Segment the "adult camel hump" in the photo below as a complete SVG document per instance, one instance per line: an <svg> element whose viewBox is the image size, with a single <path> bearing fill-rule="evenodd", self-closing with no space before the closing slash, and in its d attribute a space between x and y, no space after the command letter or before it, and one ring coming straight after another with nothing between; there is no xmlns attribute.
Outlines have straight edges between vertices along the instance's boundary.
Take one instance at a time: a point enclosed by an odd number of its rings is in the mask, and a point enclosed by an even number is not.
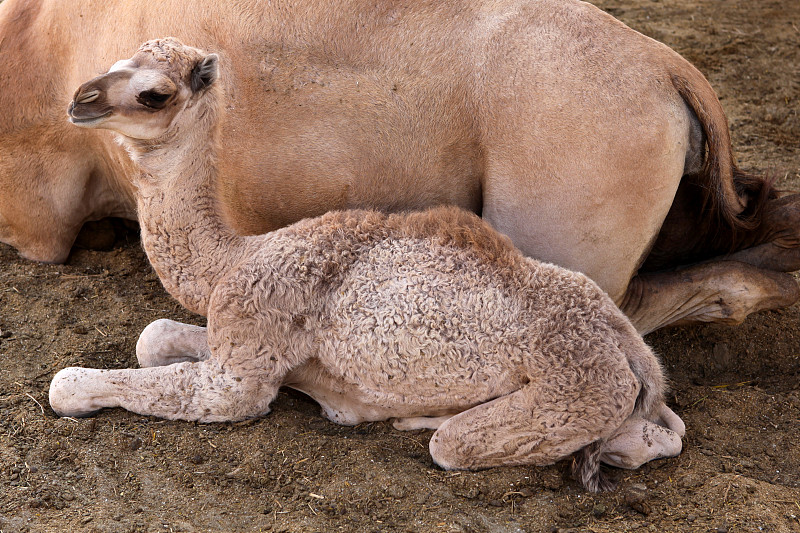
<svg viewBox="0 0 800 533"><path fill-rule="evenodd" d="M589 274L624 310L642 333L669 324L697 321L741 321L749 312L792 304L800 294L788 271L799 269L797 197L775 197L762 180L741 175L733 162L726 120L712 89L698 71L667 47L636 32L589 4L563 0L416 2L368 1L175 2L5 0L0 6L0 214L0 241L13 245L28 259L63 262L83 222L108 216L136 218L129 177L134 167L111 133L73 128L63 118L74 88L151 38L173 35L192 45L219 52L224 60L221 80L229 103L223 123L219 194L228 223L240 233L262 233L332 209L359 207L401 210L451 203L479 213L528 255Z"/></svg>

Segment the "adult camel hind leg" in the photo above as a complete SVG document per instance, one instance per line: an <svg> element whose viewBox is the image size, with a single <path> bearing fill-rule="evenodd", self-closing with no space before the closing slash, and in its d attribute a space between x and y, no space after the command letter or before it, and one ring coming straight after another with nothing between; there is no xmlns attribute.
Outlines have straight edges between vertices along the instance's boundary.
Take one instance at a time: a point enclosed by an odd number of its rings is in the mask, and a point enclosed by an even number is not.
<svg viewBox="0 0 800 533"><path fill-rule="evenodd" d="M761 209L761 222L755 229L734 235L729 229L693 226L692 211L699 212L700 207L687 200L689 193L679 190L674 209L670 213L653 251L639 272L631 281L619 305L642 334L670 325L683 325L701 322L741 323L750 313L789 306L800 299L800 291L793 276L787 273L800 269L800 194L780 196L767 200Z"/></svg>
<svg viewBox="0 0 800 533"><path fill-rule="evenodd" d="M645 334L666 326L676 326L696 323L713 322L728 324L739 324L751 313L765 310L782 308L791 305L800 299L800 290L792 274L763 269L744 262L720 260L708 262L677 270L639 274L632 279L619 307L629 317L639 333Z"/></svg>
<svg viewBox="0 0 800 533"><path fill-rule="evenodd" d="M749 242L738 246L738 251L728 255L727 259L747 263L763 269L781 272L792 272L800 270L800 194L790 194L769 200L765 205L762 221L758 228L748 236Z"/></svg>

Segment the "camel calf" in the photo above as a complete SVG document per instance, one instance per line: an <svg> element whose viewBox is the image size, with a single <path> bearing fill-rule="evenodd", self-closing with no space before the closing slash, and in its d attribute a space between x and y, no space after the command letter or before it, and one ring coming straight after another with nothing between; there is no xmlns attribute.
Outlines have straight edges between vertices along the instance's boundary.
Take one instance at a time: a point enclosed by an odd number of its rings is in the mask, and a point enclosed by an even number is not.
<svg viewBox="0 0 800 533"><path fill-rule="evenodd" d="M217 79L218 57L169 39L146 42L131 59L117 62L108 73L84 84L77 90L69 110L72 123L83 127L112 129L142 170L135 181L143 245L164 286L188 309L208 316L208 330L161 320L146 328L137 346L141 369L120 370L64 369L55 376L50 387L50 405L62 416L84 416L102 408L119 406L141 414L205 422L238 420L266 415L280 385L302 390L321 404L324 417L346 425L395 418L399 428L437 427L430 441L431 456L444 469L474 469L503 465L552 463L576 452L575 472L582 486L595 492L612 486L599 469L600 460L629 468L651 459L680 453L683 422L663 404L664 377L658 360L607 295L586 276L528 258L478 217L451 206L394 216L373 211L334 212L260 236L242 237L227 229L217 209L215 160L224 101Z"/></svg>

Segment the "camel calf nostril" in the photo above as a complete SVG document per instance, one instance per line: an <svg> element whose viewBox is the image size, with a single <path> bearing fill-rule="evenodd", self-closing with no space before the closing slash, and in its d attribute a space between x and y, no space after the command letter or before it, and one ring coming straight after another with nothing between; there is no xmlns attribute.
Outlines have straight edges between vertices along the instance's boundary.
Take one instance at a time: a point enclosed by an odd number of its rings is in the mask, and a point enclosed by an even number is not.
<svg viewBox="0 0 800 533"><path fill-rule="evenodd" d="M90 103L94 101L98 98L100 94L100 90L93 90L82 94L78 96L74 101L78 104L83 104Z"/></svg>

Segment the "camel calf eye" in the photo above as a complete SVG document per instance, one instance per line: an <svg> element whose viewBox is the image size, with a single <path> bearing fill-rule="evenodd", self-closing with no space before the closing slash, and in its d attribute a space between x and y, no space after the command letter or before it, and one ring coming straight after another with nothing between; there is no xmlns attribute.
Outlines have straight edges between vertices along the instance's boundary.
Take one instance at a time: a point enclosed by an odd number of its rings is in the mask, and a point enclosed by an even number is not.
<svg viewBox="0 0 800 533"><path fill-rule="evenodd" d="M140 93L137 97L138 102L147 107L156 108L156 109L161 108L165 105L167 100L170 98L171 94L160 93L152 90L148 90Z"/></svg>

